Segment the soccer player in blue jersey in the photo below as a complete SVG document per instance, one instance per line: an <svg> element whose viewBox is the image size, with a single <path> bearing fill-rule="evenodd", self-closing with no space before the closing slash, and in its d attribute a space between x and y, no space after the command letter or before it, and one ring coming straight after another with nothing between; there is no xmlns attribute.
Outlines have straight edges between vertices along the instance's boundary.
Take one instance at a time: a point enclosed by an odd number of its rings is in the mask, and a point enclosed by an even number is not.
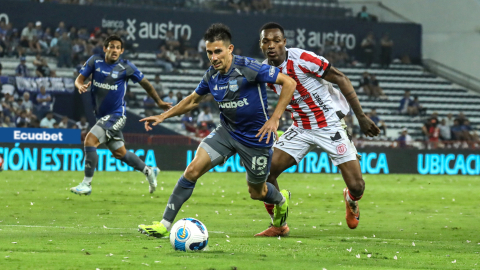
<svg viewBox="0 0 480 270"><path fill-rule="evenodd" d="M254 59L231 54L235 46L231 42L232 38L228 27L222 24L212 24L204 35L207 55L212 65L206 72L194 92L170 110L160 115L144 118L146 131L151 130L150 122L154 127L168 118L183 114L195 108L206 94L211 93L219 106L221 123L218 128L203 140L197 149L196 156L180 178L169 199L161 222L156 222L152 225L139 225L139 232L158 237L167 236L174 220L184 202L188 200L192 193L198 178L215 166L223 163L234 154L238 153L246 169L248 189L252 199L264 201L276 205L274 223L278 226L286 222L290 193L286 190L279 191L272 185L266 182L271 162L273 141L279 124L279 119L291 99L297 83L286 75L279 73L279 69L268 65L263 65ZM283 86L283 90L281 94L276 108L270 119L267 114L267 102L266 83L277 83Z"/></svg>
<svg viewBox="0 0 480 270"><path fill-rule="evenodd" d="M83 66L75 82L80 94L87 92L89 86L96 115L98 120L87 135L84 143L85 153L85 176L83 182L77 186L71 188L71 192L81 195L90 195L92 190L91 183L98 162L97 147L105 143L115 158L119 159L135 169L144 173L149 183L149 192L153 193L157 185L156 178L160 169L156 167L148 167L137 155L125 149L123 135L121 131L126 121L126 107L125 96L128 80L139 83L154 100L161 109L168 110L172 105L162 101L151 84L137 68L134 64L127 60L120 59L120 55L124 52L123 42L119 36L111 35L104 42L105 59L97 55L91 56ZM92 75L92 80L85 85L84 80Z"/></svg>

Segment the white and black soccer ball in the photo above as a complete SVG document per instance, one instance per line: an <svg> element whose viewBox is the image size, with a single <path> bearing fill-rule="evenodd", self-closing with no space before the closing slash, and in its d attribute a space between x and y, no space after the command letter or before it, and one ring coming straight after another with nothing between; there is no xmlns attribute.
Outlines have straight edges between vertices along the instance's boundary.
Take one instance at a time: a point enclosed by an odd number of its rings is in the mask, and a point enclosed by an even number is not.
<svg viewBox="0 0 480 270"><path fill-rule="evenodd" d="M170 241L172 246L175 250L184 251L199 251L204 250L208 243L208 232L206 227L203 223L196 219L192 218L184 218L177 221L173 226L170 233Z"/></svg>

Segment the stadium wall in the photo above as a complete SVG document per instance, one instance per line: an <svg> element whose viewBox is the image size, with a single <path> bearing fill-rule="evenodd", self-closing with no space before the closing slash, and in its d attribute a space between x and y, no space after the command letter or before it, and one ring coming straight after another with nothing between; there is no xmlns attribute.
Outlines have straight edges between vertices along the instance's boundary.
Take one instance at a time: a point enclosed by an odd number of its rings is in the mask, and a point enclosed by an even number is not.
<svg viewBox="0 0 480 270"><path fill-rule="evenodd" d="M372 30L378 38L385 32L389 32L396 42L393 51L393 56L398 57L407 53L414 60L421 60L421 26L417 24L405 23L375 23L361 22L354 20L339 20L295 17L266 15L258 16L253 16L189 12L183 11L168 11L136 9L131 9L124 7L107 7L70 5L44 4L28 2L8 1L2 1L2 7L0 11L0 20L15 22L15 27L22 27L33 21L41 21L44 26L55 28L61 20L68 26L86 27L90 30L95 27L114 28L121 28L127 31L126 41L139 44L139 49L144 51L157 49L159 44L165 39L168 29L178 38L185 33L195 47L210 24L218 22L222 22L231 27L234 36L233 41L234 45L243 50L243 54L253 57L260 57L258 29L265 23L272 21L280 22L285 28L289 46L303 48L316 51L325 40L330 39L337 43L344 41L348 50L359 53L361 40Z"/></svg>
<svg viewBox="0 0 480 270"><path fill-rule="evenodd" d="M480 175L480 154L472 151L448 150L425 151L410 149L387 149L374 149L364 152L360 152L361 158L361 169L364 174L398 174L463 175ZM84 167L83 159L84 157L83 146L78 144L64 145L38 144L0 143L0 155L4 160L4 170L59 171L83 171ZM174 145L127 145L128 149L143 159L148 166L159 166L162 170L183 171L192 160L196 150L196 146ZM333 165L325 152L317 150L308 153L299 164L286 170L287 173L338 173L338 168ZM108 149L98 149L99 161L97 171L134 171L131 167L114 158ZM237 172L244 173L245 169L238 155L236 155L227 160L225 164L213 168L210 172Z"/></svg>

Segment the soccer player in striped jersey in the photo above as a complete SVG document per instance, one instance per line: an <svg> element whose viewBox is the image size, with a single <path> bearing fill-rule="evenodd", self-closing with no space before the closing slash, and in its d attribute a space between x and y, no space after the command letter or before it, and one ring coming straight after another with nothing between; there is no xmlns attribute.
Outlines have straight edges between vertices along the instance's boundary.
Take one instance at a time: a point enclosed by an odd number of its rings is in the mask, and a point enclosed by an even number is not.
<svg viewBox="0 0 480 270"><path fill-rule="evenodd" d="M168 236L173 223L184 202L188 200L192 194L198 179L212 168L223 163L237 152L246 170L246 178L251 199L263 201L275 206L274 225L279 226L286 222L290 193L286 190L279 191L271 184L266 182L270 167L272 154L273 137L278 128L280 118L292 97L296 84L294 80L278 71L279 69L266 64L262 64L251 58L232 54L234 46L231 42L232 37L229 28L222 24L212 24L205 34L206 52L212 65L205 73L198 86L192 94L180 102L170 110L160 115L144 118L146 131L151 130L150 124L157 125L165 119L186 113L196 107L206 94L210 93L218 104L220 111L220 125L208 136L201 142L194 158L178 181L169 199L163 215L163 219L150 225L139 225L139 231L150 236L161 237ZM283 87L278 103L271 117L267 113L267 97L266 83L274 83Z"/></svg>
<svg viewBox="0 0 480 270"><path fill-rule="evenodd" d="M379 134L379 129L364 113L350 80L341 72L330 64L328 60L311 52L296 48L286 48L286 40L283 27L276 23L266 23L260 30L260 46L266 58L265 63L279 68L281 72L293 78L297 83L296 90L287 108L291 112L293 124L280 138L276 143L269 177L267 181L278 188L277 177L286 169L299 163L310 150L319 147L328 153L334 165L339 167L347 187L343 190L343 195L346 205L346 219L348 227L353 229L358 226L360 215L358 203L363 194L365 184L363 180L355 146L346 130L343 118L350 112L350 105L358 120L361 129L366 136L375 136ZM289 230L288 225L278 227L274 225L255 236L282 236L288 234ZM282 91L282 86L271 83L267 86L279 95ZM267 210L271 215L271 205L265 204ZM332 83L338 85L340 91L333 87Z"/></svg>
<svg viewBox="0 0 480 270"><path fill-rule="evenodd" d="M85 93L90 88L95 115L98 120L87 135L84 142L85 154L85 176L83 181L77 186L70 189L73 193L81 195L90 195L92 190L91 184L94 172L98 162L98 155L96 151L98 146L105 143L114 156L145 175L149 183L149 192L153 193L157 185L156 178L160 169L147 166L139 157L125 148L122 130L126 121L126 107L125 96L128 80L139 83L156 102L159 107L165 110L171 109L171 104L162 101L151 84L137 68L134 64L127 60L119 59L124 50L122 38L112 34L104 42L105 58L95 54L89 58L80 71L75 84L80 94ZM85 85L84 80L91 76L92 80Z"/></svg>

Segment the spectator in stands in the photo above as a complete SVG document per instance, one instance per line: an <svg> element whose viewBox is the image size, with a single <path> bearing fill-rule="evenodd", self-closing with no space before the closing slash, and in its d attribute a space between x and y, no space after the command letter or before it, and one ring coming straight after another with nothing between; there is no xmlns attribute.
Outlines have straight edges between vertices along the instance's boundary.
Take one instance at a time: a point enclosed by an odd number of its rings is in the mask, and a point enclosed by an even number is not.
<svg viewBox="0 0 480 270"><path fill-rule="evenodd" d="M163 93L168 90L163 84L161 81L160 75L158 74L156 74L153 82L151 83L155 90L159 93L159 97L163 100L164 96L165 97ZM162 91L162 96L160 96L160 91Z"/></svg>
<svg viewBox="0 0 480 270"><path fill-rule="evenodd" d="M42 58L40 53L37 53L34 60L32 62L35 67L37 67L42 64L42 62L43 58Z"/></svg>
<svg viewBox="0 0 480 270"><path fill-rule="evenodd" d="M357 19L363 21L374 21L374 17L372 15L367 12L367 7L363 5L361 11L357 13Z"/></svg>
<svg viewBox="0 0 480 270"><path fill-rule="evenodd" d="M203 138L209 135L210 133L209 127L207 122L204 121L199 124L197 129L196 130L196 136L200 138Z"/></svg>
<svg viewBox="0 0 480 270"><path fill-rule="evenodd" d="M171 73L173 70L173 65L172 60L167 54L167 50L165 45L162 45L158 48L160 49L156 51L156 64L163 68L166 71L164 72Z"/></svg>
<svg viewBox="0 0 480 270"><path fill-rule="evenodd" d="M181 120L182 124L182 127L188 132L196 132L196 126L194 122L190 112L186 112L188 113L185 113Z"/></svg>
<svg viewBox="0 0 480 270"><path fill-rule="evenodd" d="M66 32L65 23L62 21L61 21L56 29L56 32L60 33L59 34L59 35L63 35L64 32Z"/></svg>
<svg viewBox="0 0 480 270"><path fill-rule="evenodd" d="M50 52L50 44L53 37L52 38L51 28L47 27L45 30L45 31L41 36L37 35L39 39L38 38L38 43L39 43L43 53L49 54Z"/></svg>
<svg viewBox="0 0 480 270"><path fill-rule="evenodd" d="M369 32L367 36L362 40L361 45L361 46L366 67L369 68L373 62L374 60L374 56L376 43L375 38L373 32Z"/></svg>
<svg viewBox="0 0 480 270"><path fill-rule="evenodd" d="M47 62L46 59L42 59L41 64L37 66L37 68L35 72L37 77L51 77L51 72L50 67L49 67Z"/></svg>
<svg viewBox="0 0 480 270"><path fill-rule="evenodd" d="M63 32L62 37L58 40L57 44L58 50L57 59L58 61L57 66L60 67L72 67L72 42L68 36L67 32Z"/></svg>
<svg viewBox="0 0 480 270"><path fill-rule="evenodd" d="M414 100L410 101L408 109L408 113L410 116L425 115L426 113L426 108L422 108L424 107L419 103L419 99L418 96L414 96Z"/></svg>
<svg viewBox="0 0 480 270"><path fill-rule="evenodd" d="M464 125L464 123L467 119L463 112L459 112L458 116L457 114L456 121L457 119L460 125Z"/></svg>
<svg viewBox="0 0 480 270"><path fill-rule="evenodd" d="M157 106L155 101L148 95L144 97L143 102L144 111L145 117L151 116L156 114L154 110ZM166 100L164 99L163 99L164 101Z"/></svg>
<svg viewBox="0 0 480 270"><path fill-rule="evenodd" d="M177 91L176 95L177 105L182 99L183 101L184 97L181 91Z"/></svg>
<svg viewBox="0 0 480 270"><path fill-rule="evenodd" d="M72 42L76 40L78 37L77 31L75 27L73 25L70 29L69 33L68 31L68 36L72 41Z"/></svg>
<svg viewBox="0 0 480 270"><path fill-rule="evenodd" d="M61 122L59 124L59 128L65 128L63 129L69 128L69 118L67 116L63 116Z"/></svg>
<svg viewBox="0 0 480 270"><path fill-rule="evenodd" d="M176 37L175 36L173 32L174 31L167 31L165 40L165 44L168 49L169 46L171 50L176 50L180 47L180 43Z"/></svg>
<svg viewBox="0 0 480 270"><path fill-rule="evenodd" d="M16 127L26 127L28 126L30 122L30 118L27 117L27 115L26 111L21 111L15 122L16 123Z"/></svg>
<svg viewBox="0 0 480 270"><path fill-rule="evenodd" d="M407 128L403 128L403 129L400 136L397 139L400 148L406 148L410 146L411 146L412 141L413 141L411 136L408 133L408 132Z"/></svg>
<svg viewBox="0 0 480 270"><path fill-rule="evenodd" d="M56 121L53 117L53 112L49 111L50 112L47 112L45 117L41 120L40 125L41 128L53 128L53 124L57 122Z"/></svg>
<svg viewBox="0 0 480 270"><path fill-rule="evenodd" d="M84 116L83 115L80 119L80 121L77 121L76 124L77 128L81 129L82 133L88 133L89 127L89 123L87 121L86 117Z"/></svg>
<svg viewBox="0 0 480 270"><path fill-rule="evenodd" d="M426 122L422 128L422 130L424 134L428 139L429 144L432 148L436 149L438 145L439 138L440 132L438 126L438 121L437 119L432 117Z"/></svg>
<svg viewBox="0 0 480 270"><path fill-rule="evenodd" d="M250 10L249 0L228 0L228 4L231 8L235 9L238 14L239 14L243 11L248 14Z"/></svg>
<svg viewBox="0 0 480 270"><path fill-rule="evenodd" d="M370 80L370 76L368 72L366 71L365 71L362 76L359 83L359 91L363 90L363 91L369 98L372 96L372 92Z"/></svg>
<svg viewBox="0 0 480 270"><path fill-rule="evenodd" d="M270 0L251 0L251 4L252 8L253 9L255 14L257 13L261 13L265 14L270 8L271 10L271 5Z"/></svg>
<svg viewBox="0 0 480 270"><path fill-rule="evenodd" d="M48 93L46 93L45 86L41 86L40 88L40 92L41 93L37 94L36 100L38 105L37 106L37 116L40 120L44 117L47 112L51 111L52 99L51 95Z"/></svg>
<svg viewBox="0 0 480 270"><path fill-rule="evenodd" d="M381 98L379 99L384 100L388 99L386 95L384 93L382 88L380 87L379 82L376 78L376 76L372 74L370 78L371 80L371 87L370 85L371 91L372 93L375 98Z"/></svg>
<svg viewBox="0 0 480 270"><path fill-rule="evenodd" d="M185 34L181 37L180 42L179 51L182 56L183 59L197 59L199 56L190 39L188 39L188 35L186 34Z"/></svg>
<svg viewBox="0 0 480 270"><path fill-rule="evenodd" d="M165 101L163 102L172 103L172 106L175 106L177 103L177 99L174 95L173 91L169 91L168 96L163 99Z"/></svg>
<svg viewBox="0 0 480 270"><path fill-rule="evenodd" d="M15 123L11 122L11 120L10 116L4 116L4 120L2 124L2 127L15 127Z"/></svg>
<svg viewBox="0 0 480 270"><path fill-rule="evenodd" d="M391 60L392 48L394 44L390 37L388 32L386 33L384 33L384 34L380 41L381 45L381 55L380 59L381 67L384 68L388 68L391 62Z"/></svg>
<svg viewBox="0 0 480 270"><path fill-rule="evenodd" d="M197 124L200 128L201 123L204 122L206 123L209 129L213 129L217 127L213 121L213 116L211 112L210 111L210 107L206 106L203 106L202 109L202 113L201 111L197 118Z"/></svg>
<svg viewBox="0 0 480 270"><path fill-rule="evenodd" d="M462 127L457 119L454 120L454 124L451 128L452 138L455 140L462 141L466 140Z"/></svg>
<svg viewBox="0 0 480 270"><path fill-rule="evenodd" d="M451 140L452 136L451 135L451 130L450 126L446 125L446 121L447 120L443 119L442 120L438 126L440 134L440 139L443 141L447 141Z"/></svg>
<svg viewBox="0 0 480 270"><path fill-rule="evenodd" d="M376 109L372 109L369 114L370 119L378 126L378 124L380 120L380 119L377 114L376 111Z"/></svg>
<svg viewBox="0 0 480 270"><path fill-rule="evenodd" d="M449 113L447 116L447 118L445 118L446 125L450 127L452 127L454 124L454 119L452 113Z"/></svg>
<svg viewBox="0 0 480 270"><path fill-rule="evenodd" d="M17 76L24 77L28 77L30 74L27 66L26 65L26 58L27 57L24 56L20 57L20 63L17 67L15 71L16 75Z"/></svg>
<svg viewBox="0 0 480 270"><path fill-rule="evenodd" d="M350 61L350 57L348 53L348 51L346 47L345 42L340 42L339 45L339 50L337 53L336 62L335 66L343 67L351 65Z"/></svg>
<svg viewBox="0 0 480 270"><path fill-rule="evenodd" d="M467 119L466 118L461 126L461 128L464 133L464 135L467 141L471 141L473 140L472 137L473 131L474 131L470 124L470 121Z"/></svg>
<svg viewBox="0 0 480 270"><path fill-rule="evenodd" d="M41 50L40 46L36 40L36 29L34 29L33 24L32 22L29 22L27 26L22 30L20 41L20 45L24 48L29 49L33 52L41 52Z"/></svg>
<svg viewBox="0 0 480 270"><path fill-rule="evenodd" d="M10 93L6 92L8 93L5 93L3 98L1 100L1 104L3 108L4 117L5 116L12 116L12 118L15 114L15 112L13 106L14 100L14 96L10 95Z"/></svg>
<svg viewBox="0 0 480 270"><path fill-rule="evenodd" d="M54 36L50 42L50 50L51 54L56 55L58 55L58 42L60 38L60 36L59 32L55 32L54 35Z"/></svg>
<svg viewBox="0 0 480 270"><path fill-rule="evenodd" d="M380 120L378 126L380 130L380 136L386 137L387 135L387 126L383 120Z"/></svg>
<svg viewBox="0 0 480 270"><path fill-rule="evenodd" d="M409 105L411 102L412 101L410 97L410 91L408 90L406 90L404 94L404 97L400 100L399 113L403 114L407 114L408 113L408 109Z"/></svg>

